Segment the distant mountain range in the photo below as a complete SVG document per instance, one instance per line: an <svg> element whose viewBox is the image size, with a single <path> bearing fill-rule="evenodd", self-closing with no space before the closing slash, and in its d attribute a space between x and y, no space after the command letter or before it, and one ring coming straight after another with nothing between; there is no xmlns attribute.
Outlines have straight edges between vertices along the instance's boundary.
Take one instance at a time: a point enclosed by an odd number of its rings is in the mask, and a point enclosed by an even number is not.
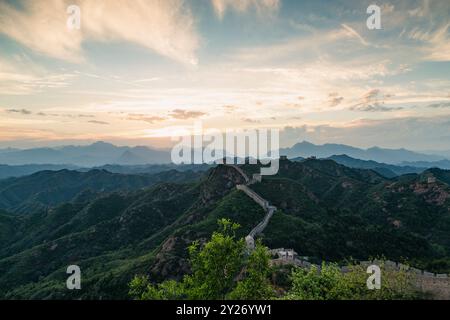
<svg viewBox="0 0 450 320"><path fill-rule="evenodd" d="M107 164L130 165L159 164L170 163L170 152L163 150L157 150L142 146L132 147L120 147L104 142L97 142L87 146L65 146L57 148L39 148L23 150L11 149L6 149L0 150L0 164L15 165L40 164L55 164L59 165L63 164L68 165L83 166L87 167L100 166Z"/></svg>
<svg viewBox="0 0 450 320"><path fill-rule="evenodd" d="M426 168L432 168L434 167L444 169L450 169L450 160L445 159L445 160L436 161L434 162L424 161L420 161L410 162L406 161L401 163L402 166L410 166Z"/></svg>
<svg viewBox="0 0 450 320"><path fill-rule="evenodd" d="M208 170L211 166L206 164L202 165L186 165L164 164L131 165L117 165L111 164L95 167L82 167L71 165L32 164L30 165L19 165L15 166L5 165L0 165L0 179L15 178L33 174L42 171L58 171L66 169L67 170L75 170L79 172L86 172L97 169L98 170L105 170L112 173L129 174L154 174L166 171L170 171L174 170L182 172L188 171L201 172Z"/></svg>
<svg viewBox="0 0 450 320"><path fill-rule="evenodd" d="M355 159L368 160L389 164L401 164L405 162L417 162L421 161L430 162L445 160L443 156L424 154L404 149L387 149L376 147L367 149L363 149L341 144L331 144L317 145L304 141L289 148L281 149L280 154L288 156L288 158L304 157L305 158L314 156L318 158L327 158L336 155L342 155L344 154ZM431 165L432 167L436 165Z"/></svg>
<svg viewBox="0 0 450 320"><path fill-rule="evenodd" d="M398 165L393 165L382 163L377 162L372 160L365 160L355 159L350 157L346 155L335 155L327 158L345 166L352 168L363 169L370 169L375 171L381 175L388 178L392 178L398 176L406 174L420 174L428 168L434 167L433 166L427 167L423 167L408 165L402 166Z"/></svg>
<svg viewBox="0 0 450 320"><path fill-rule="evenodd" d="M123 146L119 147L109 143L97 142L87 146L66 146L55 148L38 148L22 150L9 148L0 150L0 164L7 165L57 165L69 169L74 169L78 167L99 167L108 165L131 166L161 164L171 164L170 150L160 150L142 146L133 147ZM341 144L331 144L317 145L304 141L289 148L280 149L280 155L285 155L291 159L300 157L307 158L313 156L320 158L327 158L338 155L346 155L354 159L373 161L384 164L421 168L439 167L445 169L450 169L450 160L441 155L426 154L403 149L387 149L376 147L368 149L363 149ZM15 168L19 171L28 169L24 168ZM0 180L2 177L2 170L0 166Z"/></svg>
<svg viewBox="0 0 450 320"><path fill-rule="evenodd" d="M19 177L36 173L36 172L49 170L50 171L56 171L65 169L76 170L80 168L72 165L59 165L39 164L35 165L19 165L15 166L5 165L0 165L0 179L4 179L12 177Z"/></svg>

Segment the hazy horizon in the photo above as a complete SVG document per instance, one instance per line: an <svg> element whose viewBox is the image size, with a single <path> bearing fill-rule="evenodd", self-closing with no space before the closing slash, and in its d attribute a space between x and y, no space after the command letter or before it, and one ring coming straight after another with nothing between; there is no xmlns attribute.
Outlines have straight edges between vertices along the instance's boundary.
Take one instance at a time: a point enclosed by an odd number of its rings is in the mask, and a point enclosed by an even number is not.
<svg viewBox="0 0 450 320"><path fill-rule="evenodd" d="M137 142L133 143L117 143L113 141L95 140L91 141L81 141L77 142L71 141L67 141L66 143L56 142L49 143L45 142L36 143L30 146L18 146L8 145L4 146L0 143L0 150L14 149L19 150L27 150L43 148L58 149L69 147L85 147L100 143L110 144L116 147L127 147L131 148L138 147L145 147L152 149L171 152L171 147L178 142L171 141L172 145L166 146L162 146L155 144L144 143L147 141L141 143ZM382 145L362 146L358 146L341 143L316 143L306 140L300 140L287 146L281 146L281 148L286 149L293 148L296 144L307 143L317 146L334 145L338 145L355 148L363 150L368 150L374 148L378 148L386 150L400 150L402 149L424 154L442 156L450 160L450 148L439 150L417 150L400 147L401 148L395 148L383 147ZM209 143L205 142L205 146Z"/></svg>

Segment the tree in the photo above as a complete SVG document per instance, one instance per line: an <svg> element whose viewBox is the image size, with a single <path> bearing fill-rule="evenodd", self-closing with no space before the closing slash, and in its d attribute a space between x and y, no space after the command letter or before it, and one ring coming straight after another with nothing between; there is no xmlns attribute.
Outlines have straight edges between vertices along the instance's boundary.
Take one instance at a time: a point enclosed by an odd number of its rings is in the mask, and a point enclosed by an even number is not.
<svg viewBox="0 0 450 320"><path fill-rule="evenodd" d="M315 265L309 271L304 269L296 268L292 271L292 287L286 297L287 299L300 300L336 300L350 295L350 291L348 285L345 281L338 266L331 264L327 265L323 264L320 271Z"/></svg>
<svg viewBox="0 0 450 320"><path fill-rule="evenodd" d="M269 280L271 269L269 264L270 260L270 255L266 247L265 247L259 242L257 242L255 250L251 254L248 259L243 281L238 282L236 287L229 296L231 299L246 300L263 300L273 298L275 295L274 289Z"/></svg>
<svg viewBox="0 0 450 320"><path fill-rule="evenodd" d="M226 295L232 290L235 284L234 281L243 267L244 263L245 247L245 242L243 239L235 240L235 232L240 226L226 219L219 220L220 232L214 232L210 240L200 250L198 242L194 242L189 248L190 261L192 274L184 277L184 282L191 299L225 299Z"/></svg>
<svg viewBox="0 0 450 320"><path fill-rule="evenodd" d="M213 233L210 240L202 246L196 241L189 248L189 257L192 273L184 276L181 282L167 281L157 285L152 285L147 277L135 277L130 284L130 296L139 300L184 299L197 300L221 300L229 298L238 299L266 299L272 297L274 291L268 279L270 271L268 250L260 242L252 253L248 255L244 239L236 239L236 231L240 226L226 219L218 220L219 230Z"/></svg>
<svg viewBox="0 0 450 320"><path fill-rule="evenodd" d="M142 276L137 276L130 282L130 288L129 295L138 300L177 300L185 298L185 291L181 283L179 283L173 280L166 281L160 284L155 286L150 283L148 277Z"/></svg>
<svg viewBox="0 0 450 320"><path fill-rule="evenodd" d="M380 290L369 290L366 283L368 275L363 267L357 265L348 267L349 272L342 273L338 265L324 263L320 269L313 267L308 271L300 268L295 268L292 272L291 278L292 282L292 286L285 298L295 300L384 300L417 299L422 297L413 286L413 275L405 270L387 270L382 262L380 266L382 270L382 285Z"/></svg>

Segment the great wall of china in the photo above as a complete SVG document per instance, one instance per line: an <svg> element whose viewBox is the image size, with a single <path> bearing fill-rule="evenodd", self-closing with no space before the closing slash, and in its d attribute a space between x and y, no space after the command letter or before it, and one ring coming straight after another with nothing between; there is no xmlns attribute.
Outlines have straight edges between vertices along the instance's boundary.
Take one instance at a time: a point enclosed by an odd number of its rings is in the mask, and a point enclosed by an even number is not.
<svg viewBox="0 0 450 320"><path fill-rule="evenodd" d="M275 206L269 205L271 204L248 186L261 181L261 176L256 174L251 178L237 165L227 165L230 167L234 168L243 178L246 184L240 184L236 186L237 189L243 192L254 201L264 209L265 215L262 221L253 228L250 232L245 238L248 250L253 250L255 246L255 237L263 232L270 220L273 215L277 209Z"/></svg>
<svg viewBox="0 0 450 320"><path fill-rule="evenodd" d="M389 261L360 261L359 265L363 266L376 265L383 263L386 268L399 271L403 270L414 274L415 284L418 289L424 292L429 292L439 299L450 299L450 275L446 274L437 274L414 268L408 266L400 263ZM255 174L251 179L238 165L226 165L233 168L243 177L245 184L240 184L235 187L243 192L264 209L265 215L262 221L255 226L245 238L248 250L253 250L255 246L255 238L262 233L267 226L273 214L277 211L277 207L273 206L265 199L249 187L253 184L261 182L262 176ZM304 259L299 259L295 250L282 248L269 250L273 256L279 256L270 262L274 265L295 265L302 268L309 269L314 267L320 270L320 265L315 265ZM340 268L343 273L349 272L349 267L345 266Z"/></svg>

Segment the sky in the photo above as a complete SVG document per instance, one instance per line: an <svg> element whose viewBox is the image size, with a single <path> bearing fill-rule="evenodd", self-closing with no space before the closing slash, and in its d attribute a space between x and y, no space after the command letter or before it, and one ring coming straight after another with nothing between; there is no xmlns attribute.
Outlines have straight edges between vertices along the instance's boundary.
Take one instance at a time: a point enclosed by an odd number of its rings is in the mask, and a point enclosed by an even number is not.
<svg viewBox="0 0 450 320"><path fill-rule="evenodd" d="M376 146L417 150L450 150L450 0L351 1L241 0L0 0L0 146L25 148L71 144L85 144L101 140L123 145L150 145L164 148L172 144L171 137L189 133L195 122L201 121L203 127L221 130L272 128L281 129L281 146L286 147L305 140L315 143L342 143L360 147ZM381 29L369 30L367 9L372 3L381 7ZM71 4L80 7L80 29L68 29L66 20L72 16L66 10Z"/></svg>

